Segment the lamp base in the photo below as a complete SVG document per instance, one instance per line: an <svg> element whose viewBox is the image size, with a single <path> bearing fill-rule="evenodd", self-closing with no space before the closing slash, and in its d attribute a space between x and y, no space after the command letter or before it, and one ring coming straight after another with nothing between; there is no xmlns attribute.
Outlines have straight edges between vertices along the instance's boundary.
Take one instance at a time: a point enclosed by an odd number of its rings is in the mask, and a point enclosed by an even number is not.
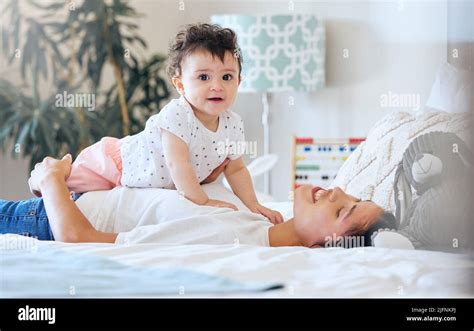
<svg viewBox="0 0 474 331"><path fill-rule="evenodd" d="M270 141L269 126L269 112L268 93L264 92L262 94L263 113L262 111L262 123L264 134L264 148L263 155L265 156L269 154L269 145ZM264 194L270 194L270 171L264 172Z"/></svg>

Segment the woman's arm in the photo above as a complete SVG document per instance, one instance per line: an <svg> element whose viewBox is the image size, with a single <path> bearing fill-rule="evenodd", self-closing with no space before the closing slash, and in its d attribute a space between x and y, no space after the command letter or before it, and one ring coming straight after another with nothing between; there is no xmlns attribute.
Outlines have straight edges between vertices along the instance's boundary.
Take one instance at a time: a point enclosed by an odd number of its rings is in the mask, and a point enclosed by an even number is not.
<svg viewBox="0 0 474 331"><path fill-rule="evenodd" d="M71 242L95 242L114 243L118 234L101 232L94 229L88 220L82 213L71 198L66 185L66 178L70 175L72 157L67 154L62 160L58 160L48 157L44 159L41 163L37 164L31 174L29 181L30 188L41 191L45 207L53 234L56 241Z"/></svg>

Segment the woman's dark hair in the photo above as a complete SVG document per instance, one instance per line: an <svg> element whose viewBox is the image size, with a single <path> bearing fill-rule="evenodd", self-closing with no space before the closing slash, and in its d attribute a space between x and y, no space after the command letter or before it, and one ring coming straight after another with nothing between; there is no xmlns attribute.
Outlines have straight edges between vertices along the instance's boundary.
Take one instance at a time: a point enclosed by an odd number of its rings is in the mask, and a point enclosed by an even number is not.
<svg viewBox="0 0 474 331"><path fill-rule="evenodd" d="M181 65L184 58L189 55L198 50L204 50L209 52L213 56L217 56L223 63L226 52L229 51L236 57L239 65L239 78L241 73L242 63L242 57L237 42L237 37L233 30L214 24L199 23L195 24L186 25L184 29L178 32L169 49L169 56L167 66L167 73L171 78L182 74Z"/></svg>
<svg viewBox="0 0 474 331"><path fill-rule="evenodd" d="M360 233L359 225L355 224L351 229L350 228L344 236L345 240L341 240L343 248L351 248L365 246L373 246L372 238L373 234L381 230L398 230L400 223L392 213L384 210L374 223L364 232ZM332 242L331 245L335 245Z"/></svg>
<svg viewBox="0 0 474 331"><path fill-rule="evenodd" d="M364 236L364 240L365 246L373 246L372 235L376 232L387 229L392 230L398 230L400 223L392 213L385 210L380 217L377 222L376 222L365 232Z"/></svg>

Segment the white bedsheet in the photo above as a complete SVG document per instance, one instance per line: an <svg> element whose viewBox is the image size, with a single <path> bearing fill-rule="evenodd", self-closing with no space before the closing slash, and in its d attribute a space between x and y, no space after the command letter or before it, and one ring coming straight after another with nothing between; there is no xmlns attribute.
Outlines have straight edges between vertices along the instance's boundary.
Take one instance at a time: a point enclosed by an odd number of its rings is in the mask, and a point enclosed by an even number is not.
<svg viewBox="0 0 474 331"><path fill-rule="evenodd" d="M474 261L465 256L438 252L373 248L341 249L343 248L313 249L298 247L289 247L275 248L244 245L192 245L146 244L117 245L109 244L67 244L56 242L37 242L38 245L53 245L69 252L85 252L109 258L133 266L182 267L214 275L224 276L236 281L266 281L282 283L286 285L284 289L260 293L248 293L221 295L227 297L390 297L398 298L415 297L473 297L472 279L474 268Z"/></svg>
<svg viewBox="0 0 474 331"><path fill-rule="evenodd" d="M210 245L203 241L190 245L151 242L147 243L137 243L132 240L128 243L118 244L68 244L57 242L34 242L38 245L53 245L69 252L86 252L134 266L163 267L181 267L244 282L254 282L263 281L286 284L284 289L260 293L245 293L221 294L220 297L312 297L316 298L329 297L392 297L396 298L415 297L474 297L473 279L474 273L474 260L469 256L428 251L388 249L371 247L365 248L345 249L341 248L313 249L302 247L284 247L276 248L243 244L227 238L227 244ZM288 220L292 215L292 202L265 204L270 207L279 210ZM233 202L218 186L210 186L209 190L216 190L215 194ZM43 266L48 271L48 265Z"/></svg>

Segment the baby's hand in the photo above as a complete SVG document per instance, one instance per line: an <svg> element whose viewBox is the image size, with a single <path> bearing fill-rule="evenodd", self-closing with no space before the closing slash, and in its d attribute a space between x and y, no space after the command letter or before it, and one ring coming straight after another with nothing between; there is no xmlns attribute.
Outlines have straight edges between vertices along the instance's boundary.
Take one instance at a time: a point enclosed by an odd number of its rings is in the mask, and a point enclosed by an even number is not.
<svg viewBox="0 0 474 331"><path fill-rule="evenodd" d="M235 205L224 201L219 200L209 199L204 205L221 208L230 208L237 211L238 209Z"/></svg>
<svg viewBox="0 0 474 331"><path fill-rule="evenodd" d="M283 223L284 221L283 217L280 212L265 207L259 204L257 204L255 208L257 212L266 217L270 220L270 222L274 224L274 225Z"/></svg>

